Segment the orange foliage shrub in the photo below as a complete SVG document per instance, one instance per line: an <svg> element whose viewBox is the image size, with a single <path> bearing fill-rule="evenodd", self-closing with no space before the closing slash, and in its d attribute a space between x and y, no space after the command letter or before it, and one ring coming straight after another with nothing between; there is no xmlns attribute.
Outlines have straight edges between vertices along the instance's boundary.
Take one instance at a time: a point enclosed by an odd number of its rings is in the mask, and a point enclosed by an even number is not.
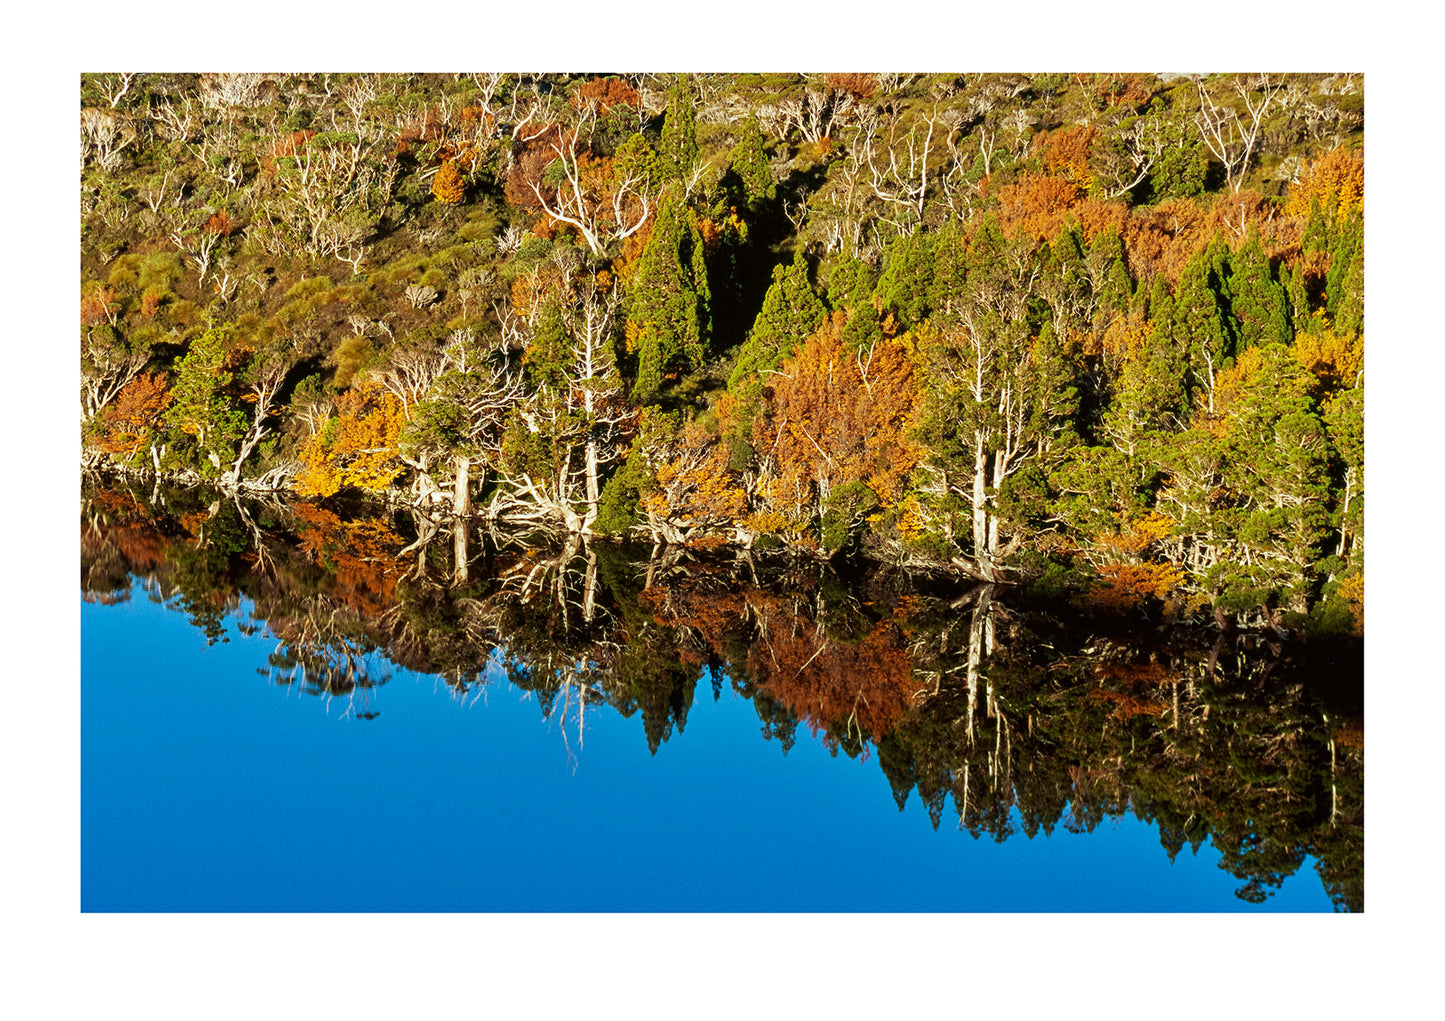
<svg viewBox="0 0 1445 1021"><path fill-rule="evenodd" d="M641 102L640 97L636 90L623 79L609 77L591 79L575 87L571 94L571 101L574 107L581 109L594 106L599 114L606 115L613 107L620 106L638 108Z"/></svg>
<svg viewBox="0 0 1445 1021"><path fill-rule="evenodd" d="M1172 285L1177 285L1190 258L1207 245L1213 233L1205 229L1205 211L1192 199L1178 198L1165 201L1145 211L1137 211L1126 220L1122 235L1130 268L1140 282L1149 281L1161 273Z"/></svg>
<svg viewBox="0 0 1445 1021"><path fill-rule="evenodd" d="M848 92L861 99L868 99L878 91L878 83L875 75L867 73L826 73L823 77L824 83L827 88Z"/></svg>
<svg viewBox="0 0 1445 1021"><path fill-rule="evenodd" d="M1120 200L1085 199L1072 208L1071 215L1077 220L1086 244L1093 242L1097 236L1111 229L1122 238L1130 215L1129 207Z"/></svg>
<svg viewBox="0 0 1445 1021"><path fill-rule="evenodd" d="M103 432L98 441L99 446L107 452L128 458L134 456L143 446L150 432L159 422L161 415L170 403L171 397L166 385L166 375L162 372L140 374L126 385L103 411L101 417Z"/></svg>
<svg viewBox="0 0 1445 1021"><path fill-rule="evenodd" d="M98 285L95 289L82 296L80 311L81 326L92 326L109 321L116 311L114 289Z"/></svg>
<svg viewBox="0 0 1445 1021"><path fill-rule="evenodd" d="M432 194L437 201L446 204L460 204L465 196L466 181L453 160L442 163L433 179Z"/></svg>
<svg viewBox="0 0 1445 1021"><path fill-rule="evenodd" d="M213 214L206 222L203 229L208 233L215 234L222 237L227 237L234 231L234 225L227 211L223 209Z"/></svg>
<svg viewBox="0 0 1445 1021"><path fill-rule="evenodd" d="M532 186L536 185L551 200L554 190L542 183L547 168L558 156L558 148L570 153L569 142L558 125L553 124L540 129L534 136L514 143L511 164L507 172L504 189L507 201L514 206L535 210L540 209L541 203Z"/></svg>
<svg viewBox="0 0 1445 1021"><path fill-rule="evenodd" d="M1066 221L1066 214L1084 197L1084 191L1078 183L1063 177L1028 175L1017 183L1000 187L997 194L1000 205L998 220L1006 235L1013 237L1019 229L1039 242L1058 236Z"/></svg>
<svg viewBox="0 0 1445 1021"><path fill-rule="evenodd" d="M1362 150L1341 148L1332 150L1306 165L1299 175L1298 182L1290 186L1284 212L1287 216L1304 218L1308 216L1312 199L1317 199L1322 209L1328 208L1331 195L1338 196L1340 217L1347 216L1354 208L1363 206L1364 178L1364 159Z"/></svg>
<svg viewBox="0 0 1445 1021"><path fill-rule="evenodd" d="M844 313L834 312L774 377L769 414L754 421L754 449L771 452L776 460L776 476L770 489L772 496L798 504L801 494L835 489L850 482L864 482L885 507L900 499L907 479L917 462L917 450L906 434L907 422L918 402L918 392L905 346L895 341L883 341L867 351L853 351L843 342L842 332L848 320Z"/></svg>
<svg viewBox="0 0 1445 1021"><path fill-rule="evenodd" d="M1099 568L1100 584L1091 589L1086 598L1088 606L1094 611L1119 614L1131 612L1141 607L1150 597L1167 603L1185 579L1183 574L1175 565L1147 562L1106 564Z"/></svg>
<svg viewBox="0 0 1445 1021"><path fill-rule="evenodd" d="M687 536L687 541L693 545L706 541L706 532L732 527L747 511L747 497L729 469L729 450L697 420L693 420L685 426L672 456L658 467L655 474L657 489L642 501L641 506L648 515L666 520Z"/></svg>
<svg viewBox="0 0 1445 1021"><path fill-rule="evenodd" d="M1045 167L1051 175L1064 178L1087 189L1093 180L1088 165L1090 151L1098 129L1090 125L1079 125L1071 128L1060 128L1048 134L1042 145L1042 156Z"/></svg>
<svg viewBox="0 0 1445 1021"><path fill-rule="evenodd" d="M1125 106L1137 109L1147 104L1154 94L1154 87L1147 76L1135 73L1093 73L1075 75L1075 80L1089 96L1105 107Z"/></svg>
<svg viewBox="0 0 1445 1021"><path fill-rule="evenodd" d="M303 467L296 477L294 488L302 496L330 497L346 486L369 490L381 490L402 474L404 467L397 450L397 440L406 421L401 402L374 381L366 381L342 395L337 401L338 415L304 444L299 452Z"/></svg>
<svg viewBox="0 0 1445 1021"><path fill-rule="evenodd" d="M612 262L611 269L616 278L626 284L651 235L655 220L655 216L649 215L643 226L623 240L620 250Z"/></svg>

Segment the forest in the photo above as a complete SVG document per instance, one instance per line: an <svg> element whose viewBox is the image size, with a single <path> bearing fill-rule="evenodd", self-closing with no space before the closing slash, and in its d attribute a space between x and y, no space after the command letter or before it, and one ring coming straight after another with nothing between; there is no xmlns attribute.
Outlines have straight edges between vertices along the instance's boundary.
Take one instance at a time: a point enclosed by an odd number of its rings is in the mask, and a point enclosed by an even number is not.
<svg viewBox="0 0 1445 1021"><path fill-rule="evenodd" d="M577 549L628 539L666 550L881 565L1023 587L1157 620L1267 626L1282 633L1359 634L1363 617L1363 77L1358 74L94 74L81 75L81 434L83 470L129 480L292 496L317 516L361 498L411 511L457 538L452 584L466 583L471 524L533 530Z"/></svg>

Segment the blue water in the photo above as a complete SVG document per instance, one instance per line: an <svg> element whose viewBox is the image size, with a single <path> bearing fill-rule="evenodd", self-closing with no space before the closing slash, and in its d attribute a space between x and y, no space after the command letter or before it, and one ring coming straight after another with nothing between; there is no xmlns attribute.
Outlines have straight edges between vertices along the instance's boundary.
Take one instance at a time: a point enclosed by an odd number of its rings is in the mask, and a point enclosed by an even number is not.
<svg viewBox="0 0 1445 1021"><path fill-rule="evenodd" d="M1086 833L976 841L946 816L936 832L915 794L900 813L878 763L833 756L804 730L786 756L777 742L763 740L753 705L724 687L719 701L702 682L684 728L650 755L639 720L591 705L579 739L574 703L564 726L500 677L463 701L437 679L379 664L393 679L355 702L306 695L263 676L274 638L242 634L232 620L228 642L210 647L182 613L150 602L138 586L131 601L113 606L82 604L82 909L94 911L1329 911L1332 907L1310 860L1261 906L1244 903L1209 845L1168 860L1154 827L1127 816Z"/></svg>

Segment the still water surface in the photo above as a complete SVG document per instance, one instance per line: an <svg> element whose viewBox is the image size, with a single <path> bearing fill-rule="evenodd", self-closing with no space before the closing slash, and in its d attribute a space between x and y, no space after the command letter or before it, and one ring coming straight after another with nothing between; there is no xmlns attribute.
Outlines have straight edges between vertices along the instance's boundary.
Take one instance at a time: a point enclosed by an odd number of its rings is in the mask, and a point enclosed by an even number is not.
<svg viewBox="0 0 1445 1021"><path fill-rule="evenodd" d="M1246 903L1210 840L1169 857L1157 826L1125 812L1078 833L1057 825L1051 835L972 836L946 811L937 830L916 791L899 807L875 752L851 757L802 730L789 749L760 735L759 710L724 679L700 682L683 727L651 753L636 721L602 705L546 718L536 697L513 686L503 674L504 651L494 652L483 684L459 693L436 678L376 661L391 677L383 686L336 698L272 683L276 639L256 628L246 601L225 618L227 641L210 645L182 611L151 600L137 581L127 602L82 604L82 902L86 911L1323 911L1333 907L1310 856L1261 904Z"/></svg>

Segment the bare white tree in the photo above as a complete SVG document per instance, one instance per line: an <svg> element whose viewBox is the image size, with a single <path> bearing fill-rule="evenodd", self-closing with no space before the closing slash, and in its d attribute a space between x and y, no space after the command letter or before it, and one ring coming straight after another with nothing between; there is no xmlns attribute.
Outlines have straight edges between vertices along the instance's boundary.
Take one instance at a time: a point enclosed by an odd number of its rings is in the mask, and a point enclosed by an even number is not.
<svg viewBox="0 0 1445 1021"><path fill-rule="evenodd" d="M534 182L531 187L541 207L552 219L571 225L579 231L594 256L604 255L608 243L625 239L641 228L652 211L656 198L652 182L637 168L614 161L611 166L611 180L604 185L594 180L585 180L580 156L584 150L583 131L590 133L595 124L596 107L587 107L573 126L570 137L563 136L551 145L565 180L559 183L554 199L550 200L540 185Z"/></svg>
<svg viewBox="0 0 1445 1021"><path fill-rule="evenodd" d="M1206 145L1225 168L1226 180L1232 191L1238 192L1258 142L1264 116L1283 86L1265 74L1250 77L1238 76L1232 78L1229 89L1244 108L1240 110L1233 100L1225 102L1223 89L1216 83L1207 86L1202 76L1195 79L1201 109L1196 117L1196 124Z"/></svg>
<svg viewBox="0 0 1445 1021"><path fill-rule="evenodd" d="M136 133L128 117L117 111L95 107L88 107L81 110L80 118L82 149L82 164L93 158L100 168L108 171L116 169L120 165L122 152L135 143Z"/></svg>

